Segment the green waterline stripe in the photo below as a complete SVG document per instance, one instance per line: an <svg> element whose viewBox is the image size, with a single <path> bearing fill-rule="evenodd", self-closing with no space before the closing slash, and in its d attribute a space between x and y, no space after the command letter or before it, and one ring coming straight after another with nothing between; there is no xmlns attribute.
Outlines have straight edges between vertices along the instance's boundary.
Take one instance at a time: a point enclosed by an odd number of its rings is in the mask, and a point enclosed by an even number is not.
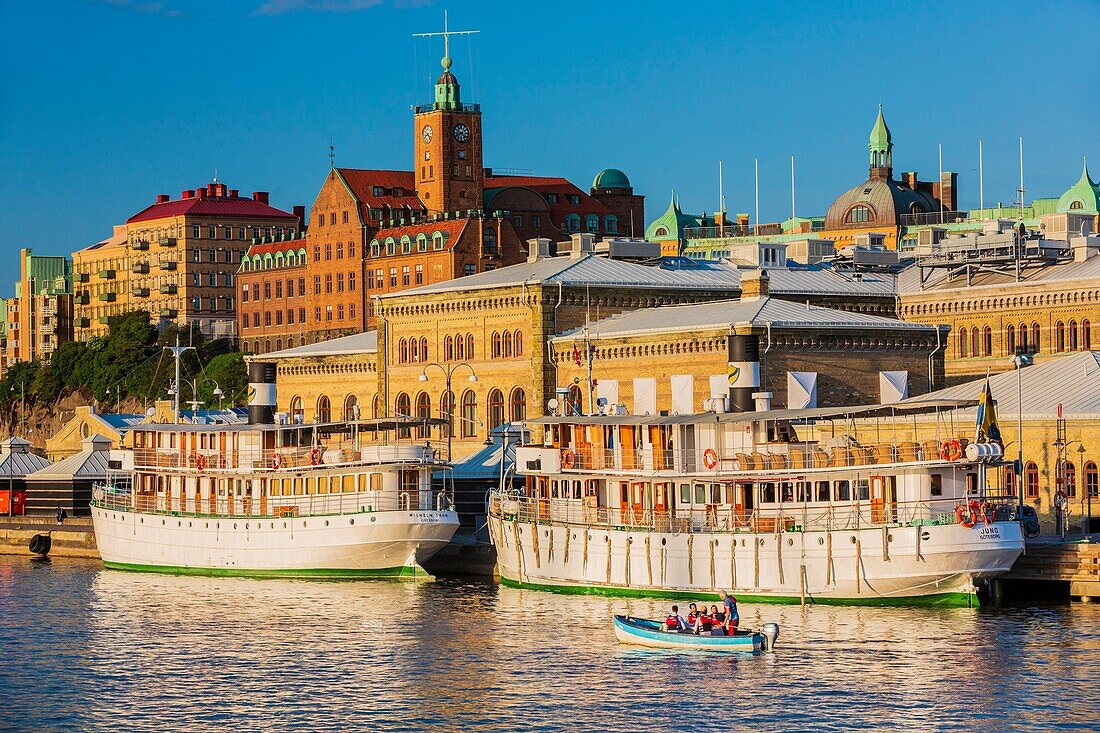
<svg viewBox="0 0 1100 733"><path fill-rule="evenodd" d="M709 595L718 596L718 592L704 591L683 591L627 588L603 586L561 585L515 581L500 575L499 580L501 585L512 588L534 590L561 594L594 595L613 597L697 600ZM806 605L891 606L977 607L979 603L976 595L962 592L947 592L924 596L849 598L817 598L807 595ZM763 595L733 591L739 602L782 604L799 604L802 600L797 596Z"/></svg>
<svg viewBox="0 0 1100 733"><path fill-rule="evenodd" d="M384 578L415 580L434 580L435 578L418 566L413 567L405 566L377 569L350 569L328 568L302 569L267 569L213 568L178 566L166 566L112 562L104 561L104 566L109 569L126 571L180 575L214 577L275 578L331 579Z"/></svg>

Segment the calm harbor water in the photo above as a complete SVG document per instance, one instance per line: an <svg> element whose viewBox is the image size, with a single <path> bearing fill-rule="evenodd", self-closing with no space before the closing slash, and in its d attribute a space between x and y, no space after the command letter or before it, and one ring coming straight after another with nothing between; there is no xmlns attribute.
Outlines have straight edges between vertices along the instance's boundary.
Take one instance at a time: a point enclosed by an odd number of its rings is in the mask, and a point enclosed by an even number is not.
<svg viewBox="0 0 1100 733"><path fill-rule="evenodd" d="M239 730L281 731L558 730L634 731L645 730L1096 730L1100 705L1100 605L963 609L899 609L744 605L741 618L750 626L777 620L782 630L775 654L730 657L688 652L649 651L617 644L608 620L613 611L663 617L667 602L565 596L501 588L486 582L319 582L191 578L106 571L95 561L0 556L0 731L146 731Z"/></svg>

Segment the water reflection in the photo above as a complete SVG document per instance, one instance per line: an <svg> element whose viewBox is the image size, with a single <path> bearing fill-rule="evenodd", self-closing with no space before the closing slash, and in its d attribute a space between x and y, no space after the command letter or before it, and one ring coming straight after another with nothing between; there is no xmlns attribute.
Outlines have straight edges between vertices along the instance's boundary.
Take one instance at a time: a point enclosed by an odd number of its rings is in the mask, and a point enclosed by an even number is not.
<svg viewBox="0 0 1100 733"><path fill-rule="evenodd" d="M46 564L0 558L0 634L6 663L0 667L2 688L15 691L3 726L18 730L471 730L654 730L939 729L1038 730L1055 723L1083 728L1098 702L1099 612L1096 606L980 609L900 609L745 605L742 623L753 627L774 619L782 628L777 653L752 657L649 650L616 644L608 619L613 612L662 617L670 602L566 596L502 588L481 582L320 582L192 578L103 571L97 563L58 559Z"/></svg>

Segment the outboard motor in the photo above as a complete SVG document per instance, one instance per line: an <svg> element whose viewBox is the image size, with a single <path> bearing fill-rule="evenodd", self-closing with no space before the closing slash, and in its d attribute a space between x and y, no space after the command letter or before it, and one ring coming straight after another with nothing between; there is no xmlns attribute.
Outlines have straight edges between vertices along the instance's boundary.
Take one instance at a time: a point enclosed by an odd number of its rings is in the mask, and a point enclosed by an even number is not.
<svg viewBox="0 0 1100 733"><path fill-rule="evenodd" d="M36 534L31 539L29 543L29 549L31 553L42 557L46 557L50 551L52 546L52 537L48 534Z"/></svg>
<svg viewBox="0 0 1100 733"><path fill-rule="evenodd" d="M768 622L763 625L761 631L765 638L765 651L772 651L780 632L780 628L779 625L773 622Z"/></svg>

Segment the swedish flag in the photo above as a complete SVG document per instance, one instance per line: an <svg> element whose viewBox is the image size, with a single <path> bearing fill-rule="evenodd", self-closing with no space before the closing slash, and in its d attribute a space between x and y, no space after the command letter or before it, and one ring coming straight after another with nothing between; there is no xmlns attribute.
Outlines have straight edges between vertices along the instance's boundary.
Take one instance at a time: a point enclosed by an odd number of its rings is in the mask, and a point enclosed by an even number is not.
<svg viewBox="0 0 1100 733"><path fill-rule="evenodd" d="M976 434L975 443L989 442L1002 444L1002 439L997 422L996 410L988 377L987 378L978 404L976 422Z"/></svg>

